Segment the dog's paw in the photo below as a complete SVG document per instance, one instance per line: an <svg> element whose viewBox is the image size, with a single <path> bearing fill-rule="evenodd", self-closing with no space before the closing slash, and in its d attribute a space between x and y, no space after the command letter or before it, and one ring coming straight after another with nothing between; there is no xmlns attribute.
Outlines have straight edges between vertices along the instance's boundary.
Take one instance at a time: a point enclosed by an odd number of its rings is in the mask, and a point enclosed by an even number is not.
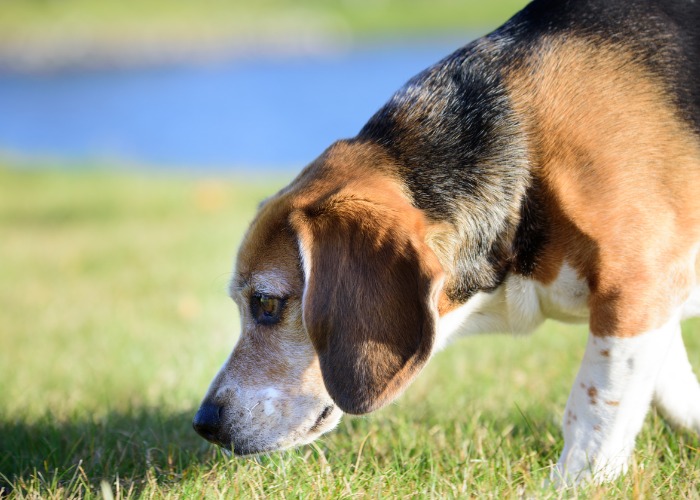
<svg viewBox="0 0 700 500"><path fill-rule="evenodd" d="M607 457L594 457L591 459L586 456L577 457L570 455L566 461L561 460L553 468L549 480L549 485L557 489L563 489L577 485L590 484L601 484L612 481L626 473L628 466L628 454L619 454Z"/></svg>

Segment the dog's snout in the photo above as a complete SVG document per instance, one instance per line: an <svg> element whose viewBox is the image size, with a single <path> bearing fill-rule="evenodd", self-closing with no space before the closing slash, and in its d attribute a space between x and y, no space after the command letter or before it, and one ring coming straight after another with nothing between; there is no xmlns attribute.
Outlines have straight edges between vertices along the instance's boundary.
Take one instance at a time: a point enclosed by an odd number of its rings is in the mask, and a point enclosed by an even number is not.
<svg viewBox="0 0 700 500"><path fill-rule="evenodd" d="M195 415L193 421L193 426L196 432L209 441L216 442L218 441L217 437L219 433L221 422L221 415L222 407L218 405L210 403L203 403Z"/></svg>

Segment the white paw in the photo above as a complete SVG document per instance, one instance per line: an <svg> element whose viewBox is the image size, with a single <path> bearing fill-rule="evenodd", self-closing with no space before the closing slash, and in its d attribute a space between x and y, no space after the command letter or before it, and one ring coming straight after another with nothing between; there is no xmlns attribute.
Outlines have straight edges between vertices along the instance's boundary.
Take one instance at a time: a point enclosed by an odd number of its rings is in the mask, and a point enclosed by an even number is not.
<svg viewBox="0 0 700 500"><path fill-rule="evenodd" d="M600 484L614 480L627 472L629 455L628 451L609 456L591 456L581 451L577 452L572 451L563 455L550 474L550 483L559 489L585 483Z"/></svg>

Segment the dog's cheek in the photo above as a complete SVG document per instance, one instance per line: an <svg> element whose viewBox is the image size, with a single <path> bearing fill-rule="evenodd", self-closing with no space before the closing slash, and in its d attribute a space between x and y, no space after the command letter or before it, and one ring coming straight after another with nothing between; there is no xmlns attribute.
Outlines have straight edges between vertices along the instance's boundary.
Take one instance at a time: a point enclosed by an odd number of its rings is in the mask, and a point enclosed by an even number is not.
<svg viewBox="0 0 700 500"><path fill-rule="evenodd" d="M333 428L339 419L339 415L331 427L325 420L319 428L313 428L324 406L319 406L317 398L309 395L292 393L288 390L267 387L261 390L244 392L230 423L231 436L234 443L244 444L252 450L281 449L310 442L321 434Z"/></svg>

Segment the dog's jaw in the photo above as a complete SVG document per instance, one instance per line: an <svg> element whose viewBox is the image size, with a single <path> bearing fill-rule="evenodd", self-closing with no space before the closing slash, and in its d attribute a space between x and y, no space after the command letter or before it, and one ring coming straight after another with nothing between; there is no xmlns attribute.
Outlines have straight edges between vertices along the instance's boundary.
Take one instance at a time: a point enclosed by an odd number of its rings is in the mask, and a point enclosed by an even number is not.
<svg viewBox="0 0 700 500"><path fill-rule="evenodd" d="M239 456L243 456L284 449L311 442L337 425L343 413L332 401L321 384L316 381L312 373L301 374L297 385L292 384L259 386L250 385L256 381L241 380L239 374L233 367L240 366L240 358L235 350L214 381L203 404L216 406L219 410L218 431L205 437L216 444L232 451ZM316 363L305 371L320 371Z"/></svg>

